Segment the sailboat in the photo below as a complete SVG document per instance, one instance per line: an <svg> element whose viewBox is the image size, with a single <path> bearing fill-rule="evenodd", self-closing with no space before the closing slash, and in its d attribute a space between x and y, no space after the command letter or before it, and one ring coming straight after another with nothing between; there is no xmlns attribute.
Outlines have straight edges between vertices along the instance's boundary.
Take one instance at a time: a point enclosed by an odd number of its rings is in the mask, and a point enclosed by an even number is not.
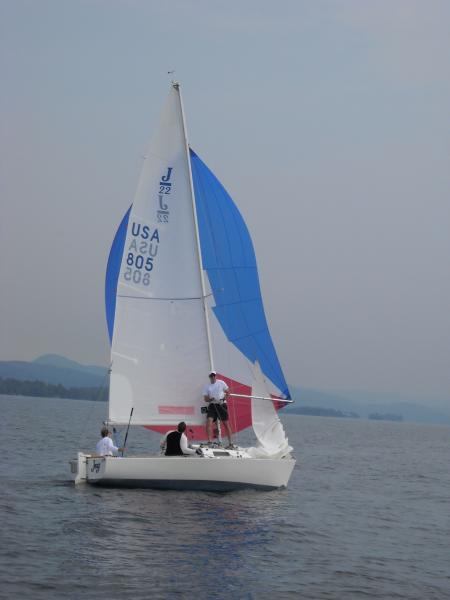
<svg viewBox="0 0 450 600"><path fill-rule="evenodd" d="M133 203L124 216L115 236L108 260L105 289L106 316L111 344L111 364L108 425L142 426L163 434L186 421L191 445L200 449L199 454L186 456L147 456L101 457L80 452L71 464L74 481L98 485L166 489L228 490L243 488L273 489L287 486L295 461L277 411L292 400L270 335L263 307L253 246L247 227L235 204L220 182L188 143L183 105L179 83L173 82L145 159ZM226 448L198 443L205 438L205 406L203 388L212 369L228 385L230 392L228 407L233 433L252 426L256 437L256 446Z"/></svg>

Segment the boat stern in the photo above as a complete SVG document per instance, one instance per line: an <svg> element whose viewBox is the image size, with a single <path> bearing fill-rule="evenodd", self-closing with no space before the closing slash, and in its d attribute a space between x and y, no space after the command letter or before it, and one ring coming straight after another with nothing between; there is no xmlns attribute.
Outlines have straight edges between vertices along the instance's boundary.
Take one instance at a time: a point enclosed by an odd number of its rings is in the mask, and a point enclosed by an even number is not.
<svg viewBox="0 0 450 600"><path fill-rule="evenodd" d="M85 483L86 479L87 460L92 455L85 454L81 452L78 452L76 457L69 461L70 469L74 484Z"/></svg>

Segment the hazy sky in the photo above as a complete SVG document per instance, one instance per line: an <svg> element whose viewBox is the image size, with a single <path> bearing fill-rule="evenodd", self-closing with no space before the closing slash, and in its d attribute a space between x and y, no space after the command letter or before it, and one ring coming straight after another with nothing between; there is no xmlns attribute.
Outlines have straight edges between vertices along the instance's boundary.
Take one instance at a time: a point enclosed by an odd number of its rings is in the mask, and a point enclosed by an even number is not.
<svg viewBox="0 0 450 600"><path fill-rule="evenodd" d="M1 333L0 359L33 359L42 353L57 352L84 363L108 364L109 353L103 305L104 271L112 237L133 196L144 151L169 88L168 70L175 69L182 86L191 145L218 175L241 209L255 243L267 316L286 376L291 385L339 390L354 389L450 397L450 253L449 148L450 2L430 0L268 1L160 0L0 0L1 44Z"/></svg>

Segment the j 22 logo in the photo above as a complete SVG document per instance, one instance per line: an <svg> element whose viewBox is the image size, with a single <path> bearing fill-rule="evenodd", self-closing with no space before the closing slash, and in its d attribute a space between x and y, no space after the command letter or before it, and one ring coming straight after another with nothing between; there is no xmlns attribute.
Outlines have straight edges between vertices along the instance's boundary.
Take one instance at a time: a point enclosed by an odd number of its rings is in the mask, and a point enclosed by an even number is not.
<svg viewBox="0 0 450 600"><path fill-rule="evenodd" d="M157 223L169 223L169 208L167 203L168 199L166 196L170 195L172 187L172 182L170 181L173 169L172 167L168 167L166 174L162 175L159 184L159 193L158 191L159 208L157 211Z"/></svg>
<svg viewBox="0 0 450 600"><path fill-rule="evenodd" d="M94 472L98 474L100 470L101 463L99 462L95 462L94 460L94 463L92 465L91 470L90 468L91 473L95 473Z"/></svg>

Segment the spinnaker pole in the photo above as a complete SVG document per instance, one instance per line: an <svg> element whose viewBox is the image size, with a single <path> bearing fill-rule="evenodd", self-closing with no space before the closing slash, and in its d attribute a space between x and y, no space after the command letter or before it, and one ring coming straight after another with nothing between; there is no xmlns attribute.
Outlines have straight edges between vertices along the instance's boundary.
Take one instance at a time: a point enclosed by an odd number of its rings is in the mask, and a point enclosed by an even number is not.
<svg viewBox="0 0 450 600"><path fill-rule="evenodd" d="M286 404L294 403L294 400L285 399L281 398L276 398L261 396L250 395L242 394L230 393L229 396L231 396L241 398L252 399L267 400L275 402L279 402L288 403Z"/></svg>

